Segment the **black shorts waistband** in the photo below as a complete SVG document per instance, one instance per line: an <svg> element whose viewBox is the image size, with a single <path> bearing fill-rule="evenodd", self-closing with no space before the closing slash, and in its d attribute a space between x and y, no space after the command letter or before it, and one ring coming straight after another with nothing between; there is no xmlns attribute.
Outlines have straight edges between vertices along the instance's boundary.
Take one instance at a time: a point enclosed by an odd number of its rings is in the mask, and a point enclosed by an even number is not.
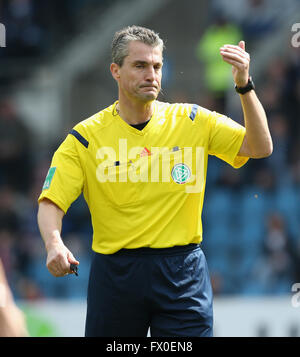
<svg viewBox="0 0 300 357"><path fill-rule="evenodd" d="M180 246L176 246L165 248L157 248L145 247L130 249L125 248L121 249L112 255L171 255L183 253L197 249L200 249L200 244L191 243L191 244Z"/></svg>

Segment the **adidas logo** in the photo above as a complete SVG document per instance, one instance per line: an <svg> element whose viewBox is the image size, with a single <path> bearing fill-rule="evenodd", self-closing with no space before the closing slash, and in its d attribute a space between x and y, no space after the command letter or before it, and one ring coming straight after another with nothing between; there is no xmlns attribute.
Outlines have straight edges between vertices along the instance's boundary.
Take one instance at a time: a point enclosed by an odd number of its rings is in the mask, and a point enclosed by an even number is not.
<svg viewBox="0 0 300 357"><path fill-rule="evenodd" d="M140 154L140 157L146 156L150 156L151 154L151 153L145 146L144 148Z"/></svg>

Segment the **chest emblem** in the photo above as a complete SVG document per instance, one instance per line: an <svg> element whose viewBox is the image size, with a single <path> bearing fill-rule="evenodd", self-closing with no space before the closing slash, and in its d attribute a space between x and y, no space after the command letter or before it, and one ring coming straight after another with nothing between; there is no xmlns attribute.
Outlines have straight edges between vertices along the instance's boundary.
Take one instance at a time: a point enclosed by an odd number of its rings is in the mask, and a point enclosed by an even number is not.
<svg viewBox="0 0 300 357"><path fill-rule="evenodd" d="M191 176L191 172L189 167L186 164L182 163L178 163L180 164L176 164L172 169L171 175L174 182L179 184L183 184L187 182Z"/></svg>

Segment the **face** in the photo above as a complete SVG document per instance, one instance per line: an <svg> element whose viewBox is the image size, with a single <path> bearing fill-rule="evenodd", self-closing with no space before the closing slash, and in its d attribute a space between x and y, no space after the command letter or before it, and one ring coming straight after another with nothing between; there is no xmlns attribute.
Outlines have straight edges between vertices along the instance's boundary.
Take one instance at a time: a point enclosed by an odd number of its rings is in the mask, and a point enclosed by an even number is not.
<svg viewBox="0 0 300 357"><path fill-rule="evenodd" d="M118 81L120 94L126 95L129 99L145 102L154 101L157 97L161 88L162 64L162 52L160 47L152 47L136 40L129 43L129 53L127 57L125 57L123 64L121 67L116 64L111 64L111 70L114 77Z"/></svg>

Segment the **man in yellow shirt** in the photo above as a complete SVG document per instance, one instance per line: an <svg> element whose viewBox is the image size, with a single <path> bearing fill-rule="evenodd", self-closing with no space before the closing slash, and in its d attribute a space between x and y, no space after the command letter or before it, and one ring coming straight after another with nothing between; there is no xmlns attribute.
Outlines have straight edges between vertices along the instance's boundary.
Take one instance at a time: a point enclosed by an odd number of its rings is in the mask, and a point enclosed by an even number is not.
<svg viewBox="0 0 300 357"><path fill-rule="evenodd" d="M55 153L39 199L38 223L47 251L47 267L52 274L57 277L72 273L70 266L80 264L63 243L61 236L62 220L72 202L83 192L91 214L93 229L93 239L92 248L94 252L90 275L87 301L86 336L146 336L150 326L151 336L212 336L213 322L212 293L206 261L200 246L202 239L201 215L204 195L208 155L215 155L236 168L241 167L250 158L266 157L272 153L272 143L264 110L256 96L253 83L249 76L249 56L242 41L237 45L224 45L220 50L220 54L227 63L231 64L236 88L240 94L244 115L245 127L222 115L192 104L170 104L157 101L161 85L163 42L154 31L139 26L131 26L117 32L113 38L111 72L118 85L118 100L110 106L75 126Z"/></svg>

